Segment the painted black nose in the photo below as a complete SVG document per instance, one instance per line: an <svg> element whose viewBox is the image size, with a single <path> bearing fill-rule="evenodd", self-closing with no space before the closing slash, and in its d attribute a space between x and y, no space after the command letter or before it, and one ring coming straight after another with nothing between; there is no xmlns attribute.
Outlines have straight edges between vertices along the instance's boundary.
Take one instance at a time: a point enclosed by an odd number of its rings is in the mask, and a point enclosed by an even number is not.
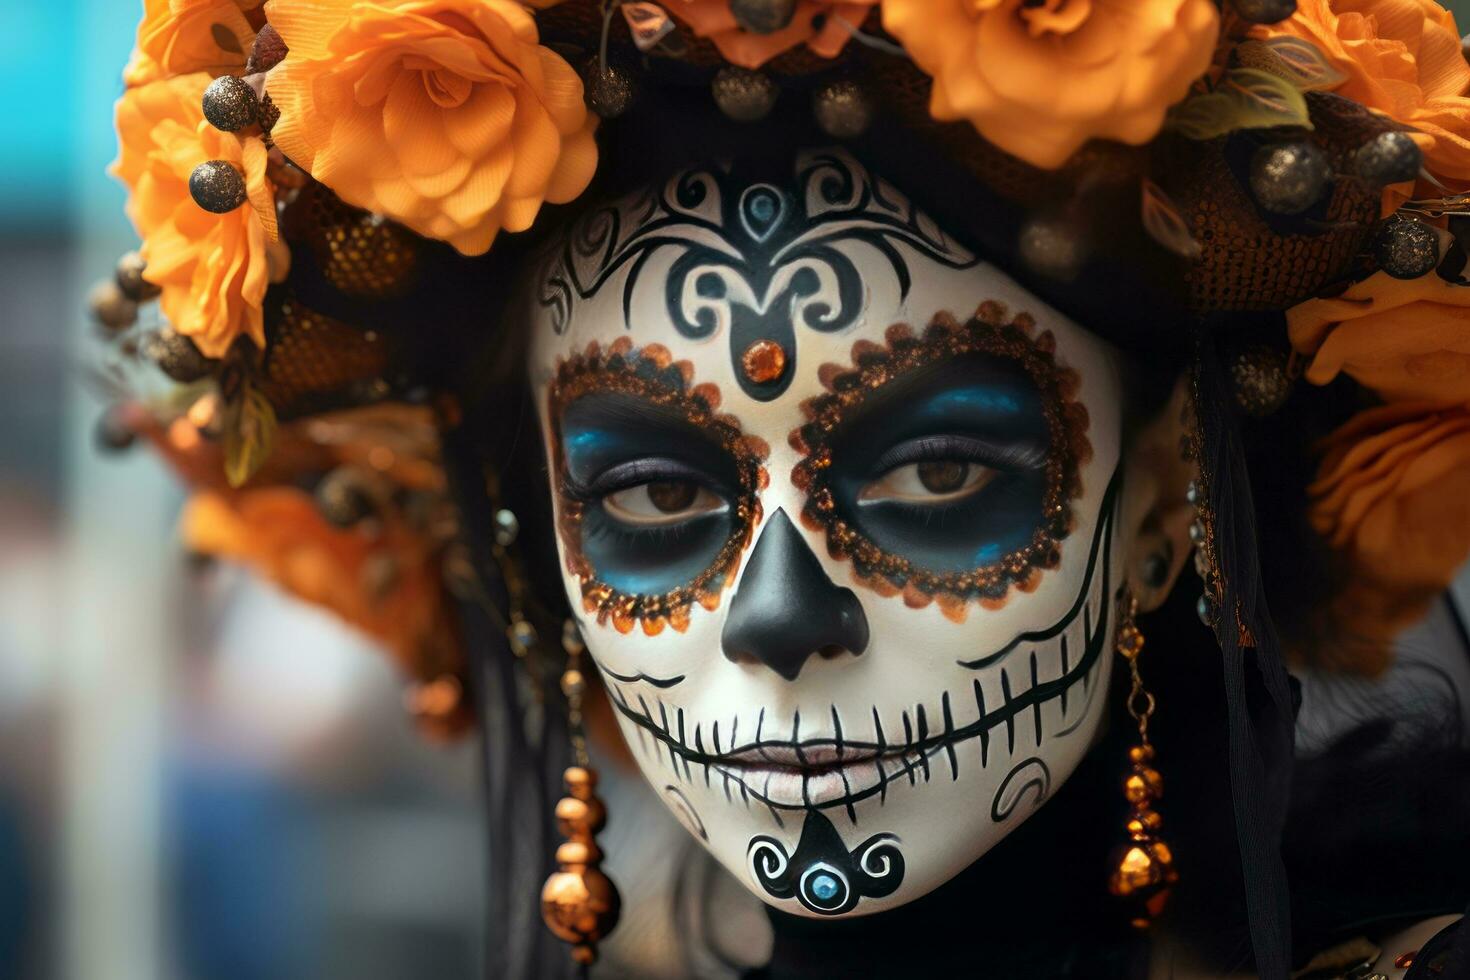
<svg viewBox="0 0 1470 980"><path fill-rule="evenodd" d="M870 631L859 601L851 589L835 586L784 510L778 510L760 535L736 593L721 639L725 657L735 662L754 660L771 668L787 680L794 680L810 655L844 652L859 656L867 647Z"/></svg>

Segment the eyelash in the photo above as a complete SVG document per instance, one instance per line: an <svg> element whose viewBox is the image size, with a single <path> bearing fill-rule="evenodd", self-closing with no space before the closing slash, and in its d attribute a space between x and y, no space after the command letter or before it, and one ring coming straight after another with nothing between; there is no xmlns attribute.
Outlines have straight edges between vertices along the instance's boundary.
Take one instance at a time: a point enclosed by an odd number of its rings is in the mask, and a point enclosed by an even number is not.
<svg viewBox="0 0 1470 980"><path fill-rule="evenodd" d="M879 477L903 466L918 463L953 460L979 464L1005 471L1041 469L1046 464L1047 448L1033 444L999 444L975 437L954 435L923 436L909 440L886 451L872 467L872 477Z"/></svg>
<svg viewBox="0 0 1470 980"><path fill-rule="evenodd" d="M616 464L602 471L585 482L578 481L571 473L565 474L563 482L565 494L582 503L593 503L611 494L649 483L666 482L692 482L728 500L732 496L721 483L702 470L673 459L661 458L641 458Z"/></svg>

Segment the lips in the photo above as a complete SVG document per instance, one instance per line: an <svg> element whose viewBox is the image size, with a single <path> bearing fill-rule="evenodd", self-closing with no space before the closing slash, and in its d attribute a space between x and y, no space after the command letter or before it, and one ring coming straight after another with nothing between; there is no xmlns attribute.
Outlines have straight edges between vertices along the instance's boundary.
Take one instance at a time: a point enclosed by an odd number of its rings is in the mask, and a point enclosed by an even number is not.
<svg viewBox="0 0 1470 980"><path fill-rule="evenodd" d="M882 753L866 748L828 744L763 744L710 760L709 765L724 778L734 779L756 790L768 803L784 807L819 806L848 798L879 785L897 771L910 770L924 763L924 753L915 749L895 749Z"/></svg>
<svg viewBox="0 0 1470 980"><path fill-rule="evenodd" d="M768 766L817 770L870 759L880 754L874 750L848 746L837 746L827 741L822 743L794 744L765 743L720 756L715 762L743 766Z"/></svg>

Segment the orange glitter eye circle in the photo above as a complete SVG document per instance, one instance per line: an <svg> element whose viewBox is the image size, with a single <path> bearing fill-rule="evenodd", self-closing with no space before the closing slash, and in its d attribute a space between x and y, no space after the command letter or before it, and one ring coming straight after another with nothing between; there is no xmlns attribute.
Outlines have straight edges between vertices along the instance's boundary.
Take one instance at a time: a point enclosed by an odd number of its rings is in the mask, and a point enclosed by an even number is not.
<svg viewBox="0 0 1470 980"><path fill-rule="evenodd" d="M940 313L920 332L900 323L887 329L884 345L862 340L854 344L851 365L824 364L818 373L826 392L802 404L807 421L790 435L790 443L803 457L791 473L794 484L807 495L802 514L806 527L825 532L830 556L851 562L858 581L882 595L902 595L907 604L919 608L937 600L950 618L963 619L966 604L974 600L987 609L1000 607L1013 587L1026 592L1036 587L1041 574L1059 564L1061 543L1072 530L1071 502L1082 494L1080 466L1091 458L1086 408L1074 399L1079 383L1075 372L1056 363L1054 335L1037 327L1028 313L1009 314L1000 303L986 301L966 323ZM1029 540L1022 546L963 572L930 570L906 556L881 547L843 510L832 482L833 437L873 393L903 375L935 362L972 353L983 353L1013 362L1026 372L1039 391L1050 439L1044 469L1046 486ZM904 477L928 493L958 492L972 475L972 465L937 462L922 463ZM895 487L879 487L893 497Z"/></svg>
<svg viewBox="0 0 1470 980"><path fill-rule="evenodd" d="M761 439L744 434L737 417L719 412L720 394L715 384L694 384L692 364L674 360L668 349L653 343L638 349L624 336L605 348L592 341L584 351L558 361L546 398L551 428L553 479L559 496L558 531L564 546L567 570L580 581L583 610L626 634L639 624L651 636L668 626L679 632L687 628L693 604L716 609L722 591L732 583L740 554L748 544L762 513L758 493L769 481L763 463L770 450ZM582 525L588 504L568 493L561 424L566 408L586 394L608 392L621 393L670 410L720 444L738 470L739 489L729 504L734 515L731 533L708 565L690 581L664 592L652 594L624 592L603 579L583 547ZM697 507L701 495L715 499L693 482L665 481L634 488L650 516Z"/></svg>

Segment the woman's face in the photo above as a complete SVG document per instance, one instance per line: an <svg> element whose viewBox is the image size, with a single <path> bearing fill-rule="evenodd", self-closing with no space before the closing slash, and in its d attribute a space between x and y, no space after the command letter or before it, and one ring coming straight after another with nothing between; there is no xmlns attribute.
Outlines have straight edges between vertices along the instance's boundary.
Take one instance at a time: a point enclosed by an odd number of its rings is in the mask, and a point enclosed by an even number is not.
<svg viewBox="0 0 1470 980"><path fill-rule="evenodd" d="M803 154L783 180L752 183L735 168L687 172L587 215L543 268L534 287L531 363L549 456L565 585L630 747L648 781L688 830L763 901L805 916L860 915L914 900L972 863L1046 801L1086 753L1103 713L1122 578L1119 367L1113 350L950 240L940 225L839 150Z"/></svg>

